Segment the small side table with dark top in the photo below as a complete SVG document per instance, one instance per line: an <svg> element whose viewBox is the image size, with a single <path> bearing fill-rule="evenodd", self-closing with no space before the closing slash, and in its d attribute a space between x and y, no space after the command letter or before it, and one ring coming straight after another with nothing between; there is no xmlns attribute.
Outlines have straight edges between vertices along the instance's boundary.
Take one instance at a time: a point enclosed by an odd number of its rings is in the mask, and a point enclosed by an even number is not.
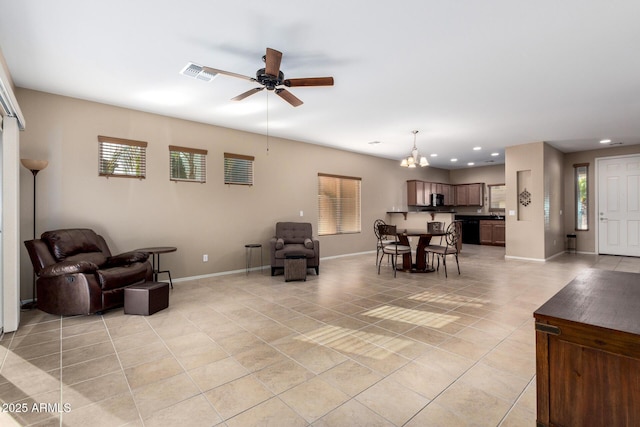
<svg viewBox="0 0 640 427"><path fill-rule="evenodd" d="M177 247L147 247L143 248L137 249L137 251L148 253L152 256L153 279L156 283L158 279L158 274L167 273L169 277L170 286L173 290L172 278L169 270L160 271L160 254L164 253L168 253L177 251ZM156 256L157 258L157 265L156 262Z"/></svg>
<svg viewBox="0 0 640 427"><path fill-rule="evenodd" d="M246 244L245 247L246 269L246 273L248 276L251 266L251 255L252 249L255 249L259 248L260 250L260 267L262 271L263 262L262 249L262 244L255 243L257 244Z"/></svg>

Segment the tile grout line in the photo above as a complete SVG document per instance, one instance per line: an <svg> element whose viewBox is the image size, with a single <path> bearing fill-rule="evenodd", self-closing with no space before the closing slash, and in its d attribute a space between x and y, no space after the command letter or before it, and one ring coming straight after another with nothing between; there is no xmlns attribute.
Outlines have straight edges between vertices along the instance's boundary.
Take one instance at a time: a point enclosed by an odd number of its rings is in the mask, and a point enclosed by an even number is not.
<svg viewBox="0 0 640 427"><path fill-rule="evenodd" d="M409 422L432 403L440 396L448 390L455 384L461 381L461 378L473 368L479 364L486 356L494 350L501 344L505 341L516 331L528 322L525 320L517 328L504 338L502 339L494 346L490 350L485 353L470 366L466 369L459 375L448 385L444 388L426 405L414 414L405 424ZM506 400L496 395L485 392L493 397L503 400ZM515 403L515 401L510 407L507 413L508 414ZM506 417L506 413L501 419L498 425ZM442 351L446 351L452 353L447 350L441 349ZM455 412L458 415L462 415ZM446 409L450 410L449 408Z"/></svg>
<svg viewBox="0 0 640 427"><path fill-rule="evenodd" d="M59 339L60 343L59 356L59 376L60 394L59 392L60 400L60 405L64 405L63 383L63 361L62 357L63 351L63 316L60 316L59 323ZM61 411L59 414L59 427L63 427L63 414Z"/></svg>
<svg viewBox="0 0 640 427"><path fill-rule="evenodd" d="M110 342L115 354L123 376L127 384L127 387L134 404L137 413L141 423L143 427L145 424L139 409L138 404L136 400L128 380L118 352L115 346L112 336L105 319L104 320L104 315L101 315L101 320L106 330Z"/></svg>
<svg viewBox="0 0 640 427"><path fill-rule="evenodd" d="M497 425L498 427L502 425L507 418L513 411L517 404L523 397L524 394L535 380L536 378L536 374L534 374L527 384L518 395L514 402L509 409L504 415ZM534 417L536 417L536 415L534 412Z"/></svg>
<svg viewBox="0 0 640 427"><path fill-rule="evenodd" d="M210 406L223 422L225 422L225 420L212 403L204 395L205 392L201 389L190 374L186 368L164 340L150 323L147 318L147 316L143 316L143 319L162 343L170 354L182 369L189 379L199 392L199 395L202 395ZM194 322L184 316L181 312L177 310L178 313L188 322L196 326ZM193 397L192 396L184 400L175 403L169 407L173 406L184 401ZM223 349L230 358L231 356L227 351ZM125 374L125 378L127 381L128 386L129 382ZM142 414L138 411L138 412L142 420ZM211 339L215 343L210 337L207 338ZM135 396L134 399L135 402ZM144 421L143 424L144 427Z"/></svg>

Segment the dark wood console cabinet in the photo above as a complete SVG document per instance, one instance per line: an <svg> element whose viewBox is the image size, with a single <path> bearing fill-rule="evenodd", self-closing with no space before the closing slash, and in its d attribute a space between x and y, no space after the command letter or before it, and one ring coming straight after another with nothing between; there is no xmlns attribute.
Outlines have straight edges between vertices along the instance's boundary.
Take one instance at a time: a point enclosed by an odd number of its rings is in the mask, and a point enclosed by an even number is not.
<svg viewBox="0 0 640 427"><path fill-rule="evenodd" d="M640 274L623 272L589 269L577 277L535 312L536 346L537 426L640 426Z"/></svg>

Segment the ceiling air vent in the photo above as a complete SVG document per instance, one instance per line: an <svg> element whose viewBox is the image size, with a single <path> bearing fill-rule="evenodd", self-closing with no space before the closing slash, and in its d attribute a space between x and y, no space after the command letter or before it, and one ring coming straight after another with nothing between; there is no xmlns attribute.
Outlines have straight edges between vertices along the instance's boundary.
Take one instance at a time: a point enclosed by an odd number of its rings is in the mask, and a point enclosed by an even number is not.
<svg viewBox="0 0 640 427"><path fill-rule="evenodd" d="M197 79L209 82L218 75L216 74L203 71L203 67L193 63L189 62L180 72L180 74Z"/></svg>

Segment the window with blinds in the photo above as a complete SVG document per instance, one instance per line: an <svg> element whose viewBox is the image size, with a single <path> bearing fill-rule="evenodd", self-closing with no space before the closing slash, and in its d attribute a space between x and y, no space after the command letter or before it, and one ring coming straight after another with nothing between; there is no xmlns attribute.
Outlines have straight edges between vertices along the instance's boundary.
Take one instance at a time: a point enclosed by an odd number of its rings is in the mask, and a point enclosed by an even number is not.
<svg viewBox="0 0 640 427"><path fill-rule="evenodd" d="M170 180L175 181L181 181L206 183L206 160L207 150L198 149L169 145L170 159Z"/></svg>
<svg viewBox="0 0 640 427"><path fill-rule="evenodd" d="M329 235L355 233L361 232L361 178L324 174L318 173L318 235Z"/></svg>
<svg viewBox="0 0 640 427"><path fill-rule="evenodd" d="M247 185L253 185L253 168L254 158L255 157L229 153L224 153L224 184Z"/></svg>
<svg viewBox="0 0 640 427"><path fill-rule="evenodd" d="M123 177L138 178L142 179L146 177L146 152L147 142L102 136L98 136L99 146L99 175L109 177Z"/></svg>

